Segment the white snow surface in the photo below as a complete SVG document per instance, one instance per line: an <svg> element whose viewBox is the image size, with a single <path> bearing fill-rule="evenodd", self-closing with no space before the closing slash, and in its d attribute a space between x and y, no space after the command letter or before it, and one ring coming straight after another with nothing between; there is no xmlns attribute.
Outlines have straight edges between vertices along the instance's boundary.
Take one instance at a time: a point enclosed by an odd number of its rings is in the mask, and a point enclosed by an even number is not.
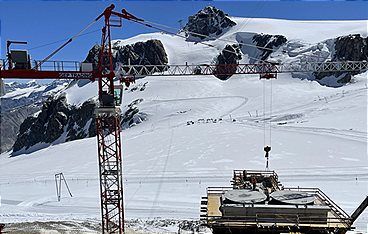
<svg viewBox="0 0 368 234"><path fill-rule="evenodd" d="M305 21L278 19L229 17L238 24L226 30L225 29L223 34L218 37L221 40L215 40L211 38L202 42L212 45L213 47L208 46L203 44L185 40L184 38L162 33L153 33L143 34L127 39L115 40L116 44L121 46L135 43L139 41L145 41L153 39L157 39L162 42L168 55L169 64L207 64L213 62L214 59L227 44L239 43L245 35L242 43L251 44L254 42L246 40L257 33L276 35L283 35L288 39L287 46L291 44L296 50L308 46L310 47L321 42L341 36L346 36L350 34L359 34L363 37L368 37L368 20L362 20L318 21ZM241 62L245 63L250 62L245 54ZM254 47L244 45L249 50L258 50ZM319 48L317 50L326 50L326 48ZM286 63L286 57L282 60Z"/></svg>
<svg viewBox="0 0 368 234"><path fill-rule="evenodd" d="M290 20L280 19L258 18L229 17L238 24L232 28L231 31L243 31L259 33L284 35L289 40L302 39L307 42L314 43L328 39L351 34L360 34L364 37L367 37L368 29L368 20L334 20L330 21L326 20Z"/></svg>
<svg viewBox="0 0 368 234"><path fill-rule="evenodd" d="M270 89L271 83L259 80L257 76L238 76L223 82L211 76L193 77L149 77L137 81L137 85L142 82L149 82L144 92L126 92L124 102L128 103L142 97L141 111L148 114L148 120L121 133L123 144L126 218L199 218L200 196L205 195L207 186L228 186L233 169L264 169L265 162L263 154L264 138L264 127L261 121L263 113L263 84L266 90ZM367 73L355 76L354 83L337 89L321 86L315 82L293 79L288 75L282 75L272 82L273 96L271 169L276 170L285 186L304 186L321 188L339 205L350 214L368 193L367 124ZM0 191L2 202L0 209L0 222L17 222L41 220L98 220L100 215L96 139L90 138L52 146L29 154L12 157L7 153L0 155ZM74 196L70 198L64 186L62 201L57 203L54 176L58 172L63 172ZM357 229L365 231L368 216L366 211L356 223ZM266 143L269 143L269 122L266 123ZM270 96L266 94L266 111ZM223 119L215 123L206 119ZM194 121L193 125L187 125L187 121ZM90 88L95 88L95 84L89 84Z"/></svg>
<svg viewBox="0 0 368 234"><path fill-rule="evenodd" d="M50 83L52 84L40 84L35 81L36 80L32 80L24 84L20 84L15 82L6 83L11 87L12 90L0 98L5 99L12 99L16 101L23 98L32 98L39 93L44 97L47 96L52 95L61 91L65 89L67 83L63 83L60 81L56 84Z"/></svg>
<svg viewBox="0 0 368 234"><path fill-rule="evenodd" d="M148 114L148 120L122 132L125 206L126 218L168 218L191 219L199 218L200 198L205 195L207 186L229 186L233 169L264 169L265 164L263 148L265 144L272 144L270 168L278 173L281 181L286 186L319 187L350 215L368 193L367 118L367 72L355 76L352 82L339 88L324 87L314 81L295 79L289 74L280 74L277 80L265 81L254 75L236 75L227 81L221 81L212 76L180 77L148 77L137 80L135 86L148 82L145 91L124 92L124 106L139 98L143 98L143 102L139 104L140 111ZM95 137L56 145L12 158L9 152L0 155L0 223L55 220L66 220L75 221L100 219L97 141ZM240 39L238 32L279 34L284 35L296 45L295 50L338 36L356 32L367 37L367 21L323 21L313 22L261 19L231 18L239 24L223 34L220 38L232 40ZM169 64L192 64L210 63L227 42L208 41L216 47L212 48L160 33L153 33L115 41L123 45L151 39L161 39L169 58ZM65 91L69 104L80 105L86 100L97 96L97 82L80 87L74 86ZM70 198L64 186L61 202L57 202L55 187L54 173L63 172L73 194ZM358 231L367 233L368 210L354 223ZM195 124L186 125L189 120ZM272 109L270 106L272 92Z"/></svg>

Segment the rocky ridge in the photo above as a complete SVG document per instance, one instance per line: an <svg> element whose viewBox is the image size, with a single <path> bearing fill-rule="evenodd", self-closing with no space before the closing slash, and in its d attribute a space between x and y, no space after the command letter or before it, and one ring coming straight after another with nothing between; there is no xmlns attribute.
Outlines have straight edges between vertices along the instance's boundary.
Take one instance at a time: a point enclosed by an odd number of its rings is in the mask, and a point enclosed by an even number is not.
<svg viewBox="0 0 368 234"><path fill-rule="evenodd" d="M51 144L57 140L62 141L68 141L96 135L94 123L90 120L93 114L95 105L94 101L90 100L84 103L81 107L77 108L73 106L68 105L66 101L66 97L62 95L56 98L50 98L44 103L40 112L37 116L31 116L24 120L20 127L19 133L13 147L13 151L16 152L22 149L28 150L32 146L41 143ZM62 137L65 139L60 139Z"/></svg>
<svg viewBox="0 0 368 234"><path fill-rule="evenodd" d="M287 41L286 37L282 35L278 35L260 34L255 34L252 39L252 40L258 48L256 49L262 50L261 54L259 58L261 60L267 60L268 58L271 54L273 50L278 48L282 45L286 43ZM261 49L264 48L266 49Z"/></svg>
<svg viewBox="0 0 368 234"><path fill-rule="evenodd" d="M226 80L230 78L235 72L237 68L235 67L237 66L230 67L226 65L231 64L238 64L238 61L242 58L242 54L241 54L239 45L237 44L233 44L231 45L229 44L225 46L225 47L217 57L216 60L216 67L215 72L214 72L216 77L222 80ZM224 72L228 74L223 74Z"/></svg>
<svg viewBox="0 0 368 234"><path fill-rule="evenodd" d="M90 137L96 136L96 128L94 114L95 107L97 106L95 99L86 100L80 107L68 104L66 96L62 94L61 95L47 99L43 105L39 113L36 115L27 117L20 126L18 135L13 146L13 157L21 153L28 152L33 150L33 146L38 145L37 149L46 147L50 145ZM121 126L124 129L134 126L146 120L148 116L144 113L140 112L138 106L144 99L138 99L130 103L124 111L121 117ZM142 85L133 85L127 90L128 92L143 91L145 90L147 84L146 83Z"/></svg>
<svg viewBox="0 0 368 234"><path fill-rule="evenodd" d="M229 18L227 14L220 10L212 6L208 6L203 9L199 11L194 15L188 17L188 23L183 27L182 31L186 32L187 36L189 36L189 39L196 39L194 38L204 39L208 36L218 36L222 34L226 29L232 27L237 24Z"/></svg>
<svg viewBox="0 0 368 234"><path fill-rule="evenodd" d="M355 35L342 36L335 39L334 46L334 52L331 61L368 61L368 37L365 38L358 34L353 34ZM359 74L359 72L324 72L322 73L315 73L315 78L319 81L327 77L334 77L339 85L343 85L350 82L352 80L352 76Z"/></svg>
<svg viewBox="0 0 368 234"><path fill-rule="evenodd" d="M152 40L148 40L144 42L138 42L133 44L127 45L122 45L120 40L113 41L112 45L113 55L113 61L114 69L116 69L119 64L144 65L166 65L168 62L168 57L161 41L154 39ZM94 68L97 69L97 65L99 57L100 45L96 45L92 48L91 48L84 62L92 63Z"/></svg>
<svg viewBox="0 0 368 234"><path fill-rule="evenodd" d="M215 72L220 80L228 80L235 71L236 67L227 68L228 75L219 75L224 64L236 64L248 55L259 60L249 59L250 63L257 63L261 60L270 61L277 61L276 53L283 54L280 58L292 59L296 62L314 62L314 57L323 58L317 62L350 60L359 61L366 61L368 57L368 39L358 35L352 35L329 39L312 45L288 41L286 37L282 35L259 34L246 32L236 32L248 36L242 36L235 38L240 44L227 44L215 58L209 58L217 66ZM95 104L89 100L80 107L67 106L62 111L50 112L47 118L54 119L43 123L45 133L50 125L53 130L50 136L41 138L36 142L21 140L27 138L25 133L32 131L32 127L44 114L27 119L18 137L20 143L14 144L16 151L42 142L50 144L55 141L67 141L96 135L92 132L94 122L92 110ZM113 41L113 60L115 68L121 63L134 65L169 64L164 45L160 40L152 39L128 45L124 45L120 40ZM189 39L202 40L209 36L216 38L220 36L227 30L237 24L224 12L209 5L194 15L189 17L188 22L181 31L189 31L205 35L201 36L194 34L187 35ZM333 72L331 73L317 73L308 75L308 79L315 80L324 85L335 87L343 85L351 81L351 77L358 72L349 72L341 73ZM147 119L147 115L140 112L138 106L144 100L136 99L125 108L122 118L122 128L129 128ZM96 68L100 46L96 45L89 52L85 62L92 62ZM27 116L41 109L43 99L35 110L18 115ZM48 103L56 108L63 107L63 100L56 99L57 104L51 104L52 100ZM14 104L9 105L3 101L0 109L14 108ZM325 79L335 79L339 85L326 83ZM245 43L268 49L242 46L243 39ZM131 90L144 90L145 86L140 88L133 86ZM23 99L19 99L20 106L24 106ZM44 134L39 127L37 135ZM302 79L304 76L294 76ZM25 117L19 118L22 122ZM25 101L30 101L29 96ZM77 114L73 116L72 112Z"/></svg>
<svg viewBox="0 0 368 234"><path fill-rule="evenodd" d="M56 80L49 84L41 84L33 80L26 83L19 83L17 82L5 83L5 89L8 94L0 98L0 130L1 134L0 141L0 153L11 149L17 137L20 126L26 118L33 115L37 112L40 111L43 103L46 99L60 90L66 87L67 83L66 81Z"/></svg>

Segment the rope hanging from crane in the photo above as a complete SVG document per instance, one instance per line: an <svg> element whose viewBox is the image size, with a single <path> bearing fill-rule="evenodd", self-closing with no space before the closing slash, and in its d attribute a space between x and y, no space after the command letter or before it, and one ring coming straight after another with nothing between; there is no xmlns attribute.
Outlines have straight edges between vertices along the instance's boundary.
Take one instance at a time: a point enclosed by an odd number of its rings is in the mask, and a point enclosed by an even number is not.
<svg viewBox="0 0 368 234"><path fill-rule="evenodd" d="M272 79L268 79L263 79L263 129L264 147L266 162L266 170L269 170L269 158L271 149L272 137L272 111L273 99L272 94L273 96L272 83ZM270 83L267 87L266 83L269 80ZM267 104L267 99L268 101L268 105ZM267 105L268 109L267 111ZM268 132L268 137L267 135Z"/></svg>

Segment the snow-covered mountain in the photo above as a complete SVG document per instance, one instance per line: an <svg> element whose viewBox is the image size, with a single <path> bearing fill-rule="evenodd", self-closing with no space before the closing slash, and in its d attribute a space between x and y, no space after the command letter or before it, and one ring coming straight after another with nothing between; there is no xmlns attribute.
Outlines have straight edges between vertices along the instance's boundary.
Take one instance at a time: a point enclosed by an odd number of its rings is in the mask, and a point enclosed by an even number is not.
<svg viewBox="0 0 368 234"><path fill-rule="evenodd" d="M0 98L0 113L1 121L0 128L1 132L0 145L0 152L12 149L14 143L18 134L20 126L26 118L35 114L40 110L45 100L56 93L57 93L66 88L67 84L67 81L54 81L49 84L41 84L33 80L26 83L16 82L5 83L5 90L8 93Z"/></svg>
<svg viewBox="0 0 368 234"><path fill-rule="evenodd" d="M209 186L229 186L233 169L264 169L263 145L271 144L271 168L278 172L282 183L287 186L321 187L332 199L350 214L368 193L367 120L367 72L359 74L349 74L350 78L339 84L340 77L331 76L320 77L316 74L280 74L277 80L265 81L254 75L235 75L224 82L212 76L180 77L144 77L124 91L124 101L121 107L126 117L126 127L122 134L123 144L126 217L195 219L199 217L200 198ZM96 141L95 137L66 142L71 126L75 130L81 132L89 128L87 120L74 128L72 113L88 101L96 100L97 82L74 82L66 89L54 94L55 100L61 99L66 108L41 112L50 114L45 116L38 114L23 130L23 139L29 140L29 136L33 133L32 126L41 126L42 133L50 131L59 133L55 139L44 141L41 135L30 145L24 145L15 158L10 151L0 155L0 194L3 202L0 208L0 222L19 222L41 220L61 220L96 223L100 216ZM357 53L348 46L354 40L360 41L361 60L366 59L367 21L300 21L265 19L250 19L227 16L235 25L221 27L221 33L209 33L211 38L187 39L159 33L142 34L128 39L114 41L116 63L120 55L144 56L139 49L146 46L135 43L159 40L167 57L167 64L207 64L229 59L223 52L227 46L240 51L240 56L234 59L240 63L255 62L254 58L280 62L321 61L349 58ZM63 171L74 197L64 194L61 202L56 201L53 175ZM356 223L358 230L364 232L368 221L368 215L366 211ZM47 128L54 116L57 120L59 132ZM275 52L269 53L248 45L270 46ZM147 63L148 59L133 60ZM213 46L202 45L198 40Z"/></svg>
<svg viewBox="0 0 368 234"><path fill-rule="evenodd" d="M158 33L145 34L123 40L116 40L112 41L114 63L118 68L119 64L141 64L145 65L160 64L217 64L256 63L262 60L280 63L292 63L315 62L346 60L360 61L368 59L367 31L363 29L367 21L294 21L286 20L254 19L244 20L244 18L230 17L212 7L208 7L189 18L187 25L180 32L181 37ZM79 108L84 101L95 99L96 91L84 93L77 102L73 101L74 92L83 92L85 81L73 83L65 94L70 97L65 99L58 97L61 102L59 106L68 106L61 116L58 110L53 115L46 106L40 116L26 121L15 143L14 154L33 151L33 146L37 144L36 149L58 143L95 135L94 129L93 111L86 111L91 114L85 115L81 123L75 121L70 113ZM351 82L353 77L358 72L350 72L338 73L291 73L292 78L315 80L322 85L333 87L339 87ZM145 120L145 113L139 112L139 107L135 106L125 118L124 126L129 127ZM89 52L85 62L92 62L96 67L99 48L97 44ZM218 76L218 78L225 80L231 76ZM194 30L196 34L189 34L188 29ZM48 126L46 130L37 126ZM55 132L54 136L50 138L50 132ZM226 21L226 24L220 24L219 21ZM303 31L308 25L309 31ZM208 35L208 37L202 37L197 35ZM204 34L197 34L202 30ZM330 31L328 35L325 30Z"/></svg>
<svg viewBox="0 0 368 234"><path fill-rule="evenodd" d="M263 84L268 92L271 85L255 76L237 76L224 82L209 76L189 77L148 77L137 81L137 86L148 82L143 92L125 92L125 104L141 98L140 108L147 116L147 120L122 132L124 164L126 218L198 218L200 197L205 194L206 186L228 186L233 169L264 169ZM355 209L368 192L367 127L366 116L367 84L366 73L354 77L354 83L337 89L321 86L317 82L295 79L285 74L272 82L273 98L273 111L271 117L272 134L271 169L276 169L284 186L302 186L319 187L333 198L335 202L350 213ZM19 222L41 220L68 220L97 223L99 218L99 189L96 139L94 137L51 146L31 153L12 157L7 153L0 155L0 191L2 198L0 217L1 222ZM58 172L63 172L72 191L72 199L64 191L62 201L56 202L54 174ZM368 216L365 212L356 225L358 229L364 231ZM83 92L95 91L94 83L84 87ZM269 143L268 124L267 120L266 143ZM75 101L78 95L73 92ZM266 108L269 117L269 104Z"/></svg>

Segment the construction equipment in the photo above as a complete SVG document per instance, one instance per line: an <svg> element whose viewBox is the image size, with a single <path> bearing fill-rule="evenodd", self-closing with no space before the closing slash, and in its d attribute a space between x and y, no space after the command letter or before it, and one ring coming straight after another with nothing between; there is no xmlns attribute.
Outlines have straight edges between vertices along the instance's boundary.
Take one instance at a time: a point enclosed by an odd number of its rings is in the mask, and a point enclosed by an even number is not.
<svg viewBox="0 0 368 234"><path fill-rule="evenodd" d="M337 233L341 234L345 233L352 228L353 223L368 205L368 196L362 203L354 213L350 216L336 204L324 193L319 188L284 188L278 179L278 175L273 171L235 170L233 171L232 187L211 187L207 188L207 197L202 197L201 206L201 219L212 229L214 234L241 233L291 233L295 232L300 233Z"/></svg>
<svg viewBox="0 0 368 234"><path fill-rule="evenodd" d="M75 80L88 79L93 81L97 80L98 86L99 105L95 112L96 118L97 136L99 165L100 191L102 222L102 227L103 233L124 233L123 189L122 162L120 131L120 109L115 107L114 88L114 81L115 75L113 67L111 40L111 27L121 27L122 23L121 18L140 20L124 10L120 13L114 11L115 6L112 4L89 25L65 43L43 60L31 62L28 55L24 53L15 53L12 51L8 52L8 61L2 61L2 66L0 66L0 78L9 78L56 79L71 79ZM80 64L76 62L52 61L48 61L51 57L71 42L81 33L101 18L104 18L104 25L102 29L102 39L97 70L92 70L90 64ZM11 43L26 44L22 42L7 41L8 49ZM121 100L121 93L118 95ZM8 69L5 68L7 63Z"/></svg>
<svg viewBox="0 0 368 234"><path fill-rule="evenodd" d="M124 233L123 181L122 166L122 155L120 131L120 110L117 106L121 100L121 92L114 93L115 88L114 81L117 77L121 77L122 84L128 85L132 76L161 76L220 75L247 74L259 74L263 79L277 78L277 73L304 72L363 71L368 69L368 62L352 61L317 63L287 64L278 65L266 62L255 64L179 65L123 65L114 71L111 41L111 27L122 27L122 18L152 28L156 28L141 19L134 16L123 9L120 13L113 10L116 7L112 4L86 27L75 35L44 59L31 61L29 55L23 52L16 53L8 52L8 60L0 60L0 85L3 79L66 79L77 80L86 79L98 82L98 88L99 106L95 109L96 120L99 168L102 227L103 233ZM82 64L78 62L50 61L50 58L71 42L83 32L102 18L104 19L97 69L93 70L91 64ZM123 89L120 84L119 89ZM8 42L12 44L17 42Z"/></svg>
<svg viewBox="0 0 368 234"><path fill-rule="evenodd" d="M353 213L351 216L351 222L353 223L368 206L368 196L367 196L360 205Z"/></svg>
<svg viewBox="0 0 368 234"><path fill-rule="evenodd" d="M30 58L27 51L25 50L11 50L10 52L10 45L13 44L27 44L27 42L21 41L9 41L8 39L7 44L7 56L9 63L8 62L9 69L30 69ZM14 64L14 68L13 66Z"/></svg>

